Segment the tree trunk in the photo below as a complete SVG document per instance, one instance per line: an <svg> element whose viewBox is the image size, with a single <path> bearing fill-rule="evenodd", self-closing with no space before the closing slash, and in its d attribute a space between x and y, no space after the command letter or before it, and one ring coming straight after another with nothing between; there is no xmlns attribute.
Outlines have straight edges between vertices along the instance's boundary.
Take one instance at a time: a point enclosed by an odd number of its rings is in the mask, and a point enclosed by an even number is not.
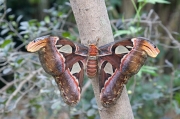
<svg viewBox="0 0 180 119"><path fill-rule="evenodd" d="M122 6L121 10L123 13L123 15L125 19L130 18L132 18L134 14L135 10L131 0L122 0ZM136 0L133 1L136 3ZM127 8L127 6L128 6L128 7Z"/></svg>
<svg viewBox="0 0 180 119"><path fill-rule="evenodd" d="M79 32L80 37L82 44L88 45L88 42L96 44L97 43L97 39L99 39L98 44L99 46L113 41L113 36L111 27L107 12L107 11L104 0L70 0L71 6L75 17ZM113 106L109 108L105 108L101 106L100 100L98 79L97 77L92 79L91 79L95 96L96 98L97 104L99 108L99 112L101 119L134 119L133 114L129 100L126 89L125 87L122 93L122 94L118 100L116 105Z"/></svg>
<svg viewBox="0 0 180 119"><path fill-rule="evenodd" d="M37 17L41 20L43 20L46 14L47 13L43 12L44 9L48 9L49 7L49 0L39 0L38 8L37 13L38 11L37 15L39 15Z"/></svg>

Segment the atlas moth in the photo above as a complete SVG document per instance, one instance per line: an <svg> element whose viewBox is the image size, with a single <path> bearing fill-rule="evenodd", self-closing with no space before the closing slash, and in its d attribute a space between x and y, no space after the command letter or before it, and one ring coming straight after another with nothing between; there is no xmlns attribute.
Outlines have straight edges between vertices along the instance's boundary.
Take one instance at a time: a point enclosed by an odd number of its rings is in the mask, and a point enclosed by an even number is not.
<svg viewBox="0 0 180 119"><path fill-rule="evenodd" d="M66 38L54 36L44 36L35 39L27 45L27 51L32 52L38 52L40 61L43 68L47 73L53 76L58 86L65 103L72 106L77 104L79 102L81 93L85 70L88 77L94 77L98 76L99 82L100 98L101 102L104 107L109 107L115 104L117 100L120 96L124 86L127 82L129 78L137 73L145 62L148 56L155 58L159 53L159 49L155 45L145 38L141 37L133 38L129 38L112 42L102 46L98 47L94 44L90 44L89 46L85 46L81 44L75 43L70 40ZM123 47L126 51L120 51Z"/></svg>

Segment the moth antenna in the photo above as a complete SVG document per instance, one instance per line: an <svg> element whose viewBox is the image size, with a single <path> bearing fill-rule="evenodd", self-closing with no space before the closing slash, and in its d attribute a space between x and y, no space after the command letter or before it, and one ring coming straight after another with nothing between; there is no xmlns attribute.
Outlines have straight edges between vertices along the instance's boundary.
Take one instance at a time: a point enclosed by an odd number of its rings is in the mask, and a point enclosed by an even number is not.
<svg viewBox="0 0 180 119"><path fill-rule="evenodd" d="M88 40L88 45L90 45L90 40Z"/></svg>
<svg viewBox="0 0 180 119"><path fill-rule="evenodd" d="M94 45L98 46L100 38L98 37L96 41L96 44Z"/></svg>

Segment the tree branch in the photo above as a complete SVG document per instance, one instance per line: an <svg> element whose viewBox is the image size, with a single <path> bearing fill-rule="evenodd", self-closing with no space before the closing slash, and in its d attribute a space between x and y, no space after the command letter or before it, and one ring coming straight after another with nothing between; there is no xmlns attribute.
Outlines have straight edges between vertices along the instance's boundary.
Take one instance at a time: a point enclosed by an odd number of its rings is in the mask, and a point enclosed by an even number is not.
<svg viewBox="0 0 180 119"><path fill-rule="evenodd" d="M26 79L21 82L16 89L11 95L8 99L5 105L5 107L7 107L13 98L13 97L17 95L17 94L21 89L25 83L29 81L31 79L32 79L33 76L37 74L36 73L40 72L42 69L43 68L39 68L38 70L31 72L32 73L28 75Z"/></svg>
<svg viewBox="0 0 180 119"><path fill-rule="evenodd" d="M88 44L88 41L95 44L97 43L97 39L100 39L98 43L98 45L103 45L105 44L113 41L113 36L106 8L104 0L70 0L71 5L77 24L82 44ZM97 104L99 108L99 112L101 119L111 119L109 118L116 119L121 119L119 118L126 119L134 119L131 107L127 93L126 89L125 87L120 98L118 99L117 104L109 108L103 108L100 102L99 86L98 81L98 77L91 79L95 96L96 98Z"/></svg>

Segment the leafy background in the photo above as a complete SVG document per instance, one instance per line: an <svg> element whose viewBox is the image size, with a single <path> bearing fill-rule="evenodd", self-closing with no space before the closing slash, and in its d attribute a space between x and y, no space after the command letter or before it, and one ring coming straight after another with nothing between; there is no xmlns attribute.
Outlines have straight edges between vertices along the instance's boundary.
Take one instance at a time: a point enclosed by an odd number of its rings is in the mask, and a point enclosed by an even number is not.
<svg viewBox="0 0 180 119"><path fill-rule="evenodd" d="M25 0L27 1L19 0L18 2L14 0L0 0L0 114L0 118L5 119L35 119L58 119L99 119L98 108L95 100L90 81L85 77L81 101L76 107L68 107L62 100L60 96L55 82L52 77L45 73L40 64L37 54L28 53L25 48L28 43L37 37L49 34L67 37L79 43L78 31L69 1L65 0ZM106 0L106 4L112 27L115 39L120 39L124 37L137 36L142 36L152 40L157 45L161 52L156 59L149 58L138 74L132 77L129 81L127 85L128 92L132 107L135 119L180 119L180 59L179 51L180 45L180 12L180 2L176 0L118 0Z"/></svg>

